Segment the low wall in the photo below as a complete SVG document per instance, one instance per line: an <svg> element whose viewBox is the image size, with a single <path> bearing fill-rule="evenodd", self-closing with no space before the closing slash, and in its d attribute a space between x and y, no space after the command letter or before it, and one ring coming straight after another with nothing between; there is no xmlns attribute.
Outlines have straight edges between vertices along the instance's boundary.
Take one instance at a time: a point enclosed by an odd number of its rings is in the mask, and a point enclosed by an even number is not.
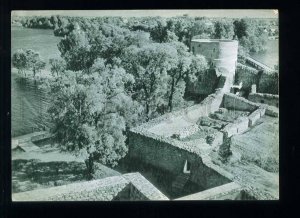
<svg viewBox="0 0 300 218"><path fill-rule="evenodd" d="M276 107L272 106L268 106L267 105L265 114L273 117L278 117L279 115L279 109Z"/></svg>
<svg viewBox="0 0 300 218"><path fill-rule="evenodd" d="M257 104L246 99L242 97L237 96L234 94L230 93L226 93L225 95L224 93L224 107L228 109L238 110L245 111L253 111L259 107L259 104Z"/></svg>
<svg viewBox="0 0 300 218"><path fill-rule="evenodd" d="M115 176L113 177L108 177L103 179L84 182L76 183L44 189L39 189L31 191L18 193L12 195L12 200L15 201L110 201L130 183L128 181L120 176Z"/></svg>
<svg viewBox="0 0 300 218"><path fill-rule="evenodd" d="M144 177L139 173L127 173L129 174L125 174L122 176L130 182L130 187L131 191L130 192L130 199L133 200L168 200L168 198L162 193L152 184Z"/></svg>
<svg viewBox="0 0 300 218"><path fill-rule="evenodd" d="M12 197L13 201L100 201L123 200L168 200L168 198L162 193L139 173L130 173L120 176L114 176L101 179L84 182L75 183L66 185L24 192L13 194Z"/></svg>
<svg viewBox="0 0 300 218"><path fill-rule="evenodd" d="M213 188L200 192L186 196L180 198L174 199L177 200L237 200L241 198L241 193L242 189L240 185L239 185L234 182L233 182Z"/></svg>
<svg viewBox="0 0 300 218"><path fill-rule="evenodd" d="M193 134L198 131L199 131L198 125L196 123L195 125L189 126L182 129L178 132L174 133L179 136L177 137L180 139L181 139L185 138Z"/></svg>
<svg viewBox="0 0 300 218"><path fill-rule="evenodd" d="M222 132L226 132L228 137L231 137L232 135L241 134L246 131L248 130L249 125L249 121L248 117L239 117L238 119L233 122L235 123L230 123L223 128L222 131Z"/></svg>
<svg viewBox="0 0 300 218"><path fill-rule="evenodd" d="M260 119L263 115L264 117L266 109L264 108L260 108L258 109L253 112L248 116L249 120L249 127L250 127L254 126L258 119Z"/></svg>
<svg viewBox="0 0 300 218"><path fill-rule="evenodd" d="M262 103L278 107L279 105L279 95L270 94L264 93L250 93L248 97L248 100L258 103Z"/></svg>

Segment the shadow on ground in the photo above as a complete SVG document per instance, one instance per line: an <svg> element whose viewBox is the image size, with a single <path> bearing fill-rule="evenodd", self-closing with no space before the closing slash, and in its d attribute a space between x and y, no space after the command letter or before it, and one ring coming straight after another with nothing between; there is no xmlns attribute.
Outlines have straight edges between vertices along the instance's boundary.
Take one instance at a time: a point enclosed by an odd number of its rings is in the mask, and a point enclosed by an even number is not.
<svg viewBox="0 0 300 218"><path fill-rule="evenodd" d="M73 162L54 161L52 162L42 162L36 159L26 160L22 159L12 160L12 193L28 191L35 189L44 188L62 185L87 180L86 169L85 164L83 163L73 161Z"/></svg>

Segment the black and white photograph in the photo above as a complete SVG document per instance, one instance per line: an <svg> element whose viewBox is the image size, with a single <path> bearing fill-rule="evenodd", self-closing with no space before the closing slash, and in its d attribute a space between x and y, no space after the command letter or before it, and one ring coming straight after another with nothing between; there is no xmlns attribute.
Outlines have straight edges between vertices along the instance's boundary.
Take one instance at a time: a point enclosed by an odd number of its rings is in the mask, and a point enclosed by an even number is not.
<svg viewBox="0 0 300 218"><path fill-rule="evenodd" d="M13 202L84 201L150 201L255 200L279 200L279 19L280 9L234 9L204 10L196 9L150 10L12 10L11 15L11 197Z"/></svg>

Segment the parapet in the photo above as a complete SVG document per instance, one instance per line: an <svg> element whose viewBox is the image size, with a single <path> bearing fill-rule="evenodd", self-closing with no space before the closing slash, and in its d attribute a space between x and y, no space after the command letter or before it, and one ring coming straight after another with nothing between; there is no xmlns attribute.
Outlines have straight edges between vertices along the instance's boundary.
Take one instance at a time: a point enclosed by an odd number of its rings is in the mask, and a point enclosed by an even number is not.
<svg viewBox="0 0 300 218"><path fill-rule="evenodd" d="M123 200L170 200L139 173L129 173L121 176L106 177L102 179L83 182L74 183L66 185L30 191L12 194L13 201L58 201L62 200L67 201L100 201Z"/></svg>

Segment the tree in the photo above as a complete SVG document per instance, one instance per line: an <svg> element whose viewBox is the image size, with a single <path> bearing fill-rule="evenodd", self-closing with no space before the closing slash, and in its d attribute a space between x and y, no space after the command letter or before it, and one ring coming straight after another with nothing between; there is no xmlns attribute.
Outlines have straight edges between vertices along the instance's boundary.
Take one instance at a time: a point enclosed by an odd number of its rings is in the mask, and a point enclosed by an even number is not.
<svg viewBox="0 0 300 218"><path fill-rule="evenodd" d="M28 49L25 51L26 55L26 61L27 69L31 69L33 71L33 75L35 78L36 74L37 73L41 71L41 70L45 68L46 64L41 58L38 52L35 51L31 49Z"/></svg>
<svg viewBox="0 0 300 218"><path fill-rule="evenodd" d="M85 69L88 71L92 65L95 59L95 58L91 52L91 46L88 38L86 34L86 33L81 30L74 30L66 37L61 40L58 45L58 48L61 53L61 57L65 60L67 65L67 69L75 71L83 70Z"/></svg>
<svg viewBox="0 0 300 218"><path fill-rule="evenodd" d="M36 73L40 72L41 70L45 68L46 64L41 58L38 52L35 51L31 49L28 49L24 51L23 49L19 49L18 51L13 54L12 61L13 66L17 68L20 73L21 71L24 75L26 71L31 69L33 71L33 75L35 78Z"/></svg>
<svg viewBox="0 0 300 218"><path fill-rule="evenodd" d="M59 74L60 73L64 73L66 69L66 64L64 60L62 59L51 59L50 58L49 63L51 67L50 69L52 74L54 74L55 73L58 78Z"/></svg>
<svg viewBox="0 0 300 218"><path fill-rule="evenodd" d="M152 43L141 46L143 47L132 46L128 47L123 58L123 62L124 68L134 76L135 80L133 91L133 98L139 102L144 106L145 110L145 116L146 120L155 117L158 113L158 108L167 107L168 102L167 93L167 89L170 76L168 75L168 71L176 67L178 61L176 49L168 43Z"/></svg>
<svg viewBox="0 0 300 218"><path fill-rule="evenodd" d="M232 22L227 20L217 20L215 24L214 38L219 39L233 39L234 34L234 30Z"/></svg>
<svg viewBox="0 0 300 218"><path fill-rule="evenodd" d="M177 107L182 105L184 101L183 100L185 89L186 82L189 81L195 82L197 77L195 76L209 67L208 66L206 60L204 56L195 56L188 52L188 48L182 43L178 42L172 42L171 44L177 51L177 66L168 71L168 75L170 76L168 92L168 107L169 111L173 111L174 101Z"/></svg>
<svg viewBox="0 0 300 218"><path fill-rule="evenodd" d="M150 30L150 34L152 39L156 42L157 42L161 43L166 41L167 33L167 24L164 18L160 18L160 17L155 19L156 23L155 27L151 28L149 28Z"/></svg>
<svg viewBox="0 0 300 218"><path fill-rule="evenodd" d="M132 31L132 32L127 29L111 25L105 24L99 26L96 24L90 23L90 27L85 30L83 28L75 29L63 39L60 42L58 46L61 53L62 57L66 62L67 66L67 69L77 71L81 70L87 72L89 72L94 62L97 58L101 58L105 59L105 62L109 64L116 64L115 61L122 57L125 49L131 45L135 45L140 46L150 41L149 34L141 31Z"/></svg>
<svg viewBox="0 0 300 218"><path fill-rule="evenodd" d="M22 73L25 74L25 71L27 67L27 63L26 52L22 49L17 50L13 55L12 58L12 65L16 68L18 69L18 73Z"/></svg>
<svg viewBox="0 0 300 218"><path fill-rule="evenodd" d="M193 38L202 39L200 38L205 39L212 38L214 34L214 26L212 22L207 19L199 19L201 20L196 20L192 29L192 34Z"/></svg>
<svg viewBox="0 0 300 218"><path fill-rule="evenodd" d="M183 17L170 18L167 23L168 29L170 31L175 33L178 38L179 41L184 43L185 45L189 47L191 39L192 39L192 32L194 25L194 19L190 17L186 16L181 16Z"/></svg>
<svg viewBox="0 0 300 218"><path fill-rule="evenodd" d="M248 28L248 24L246 20L244 19L239 19L241 20L236 20L233 22L234 26L234 32L236 36L237 36L239 40L240 39L243 37L247 37L248 36L248 32L247 31L249 27Z"/></svg>
<svg viewBox="0 0 300 218"><path fill-rule="evenodd" d="M268 33L265 31L266 25L263 21L262 23L257 20L251 19L239 19L241 20L236 20L233 22L235 35L239 41L239 45L243 47L245 52L247 53L252 52L256 52L260 51L265 50L265 46L268 39Z"/></svg>
<svg viewBox="0 0 300 218"><path fill-rule="evenodd" d="M128 150L125 141L126 137L125 133L126 127L126 123L131 122L138 112L133 108L136 104L125 90L125 86L133 82L132 76L126 73L124 69L112 66L106 66L101 64L102 60L97 60L90 74L84 74L81 72L75 72L67 71L56 78L49 83L50 93L53 98L50 105L49 112L53 122L51 130L62 150L69 151L84 158L90 180L93 176L94 170L94 163L97 162L111 166L117 165L118 160L125 156Z"/></svg>

